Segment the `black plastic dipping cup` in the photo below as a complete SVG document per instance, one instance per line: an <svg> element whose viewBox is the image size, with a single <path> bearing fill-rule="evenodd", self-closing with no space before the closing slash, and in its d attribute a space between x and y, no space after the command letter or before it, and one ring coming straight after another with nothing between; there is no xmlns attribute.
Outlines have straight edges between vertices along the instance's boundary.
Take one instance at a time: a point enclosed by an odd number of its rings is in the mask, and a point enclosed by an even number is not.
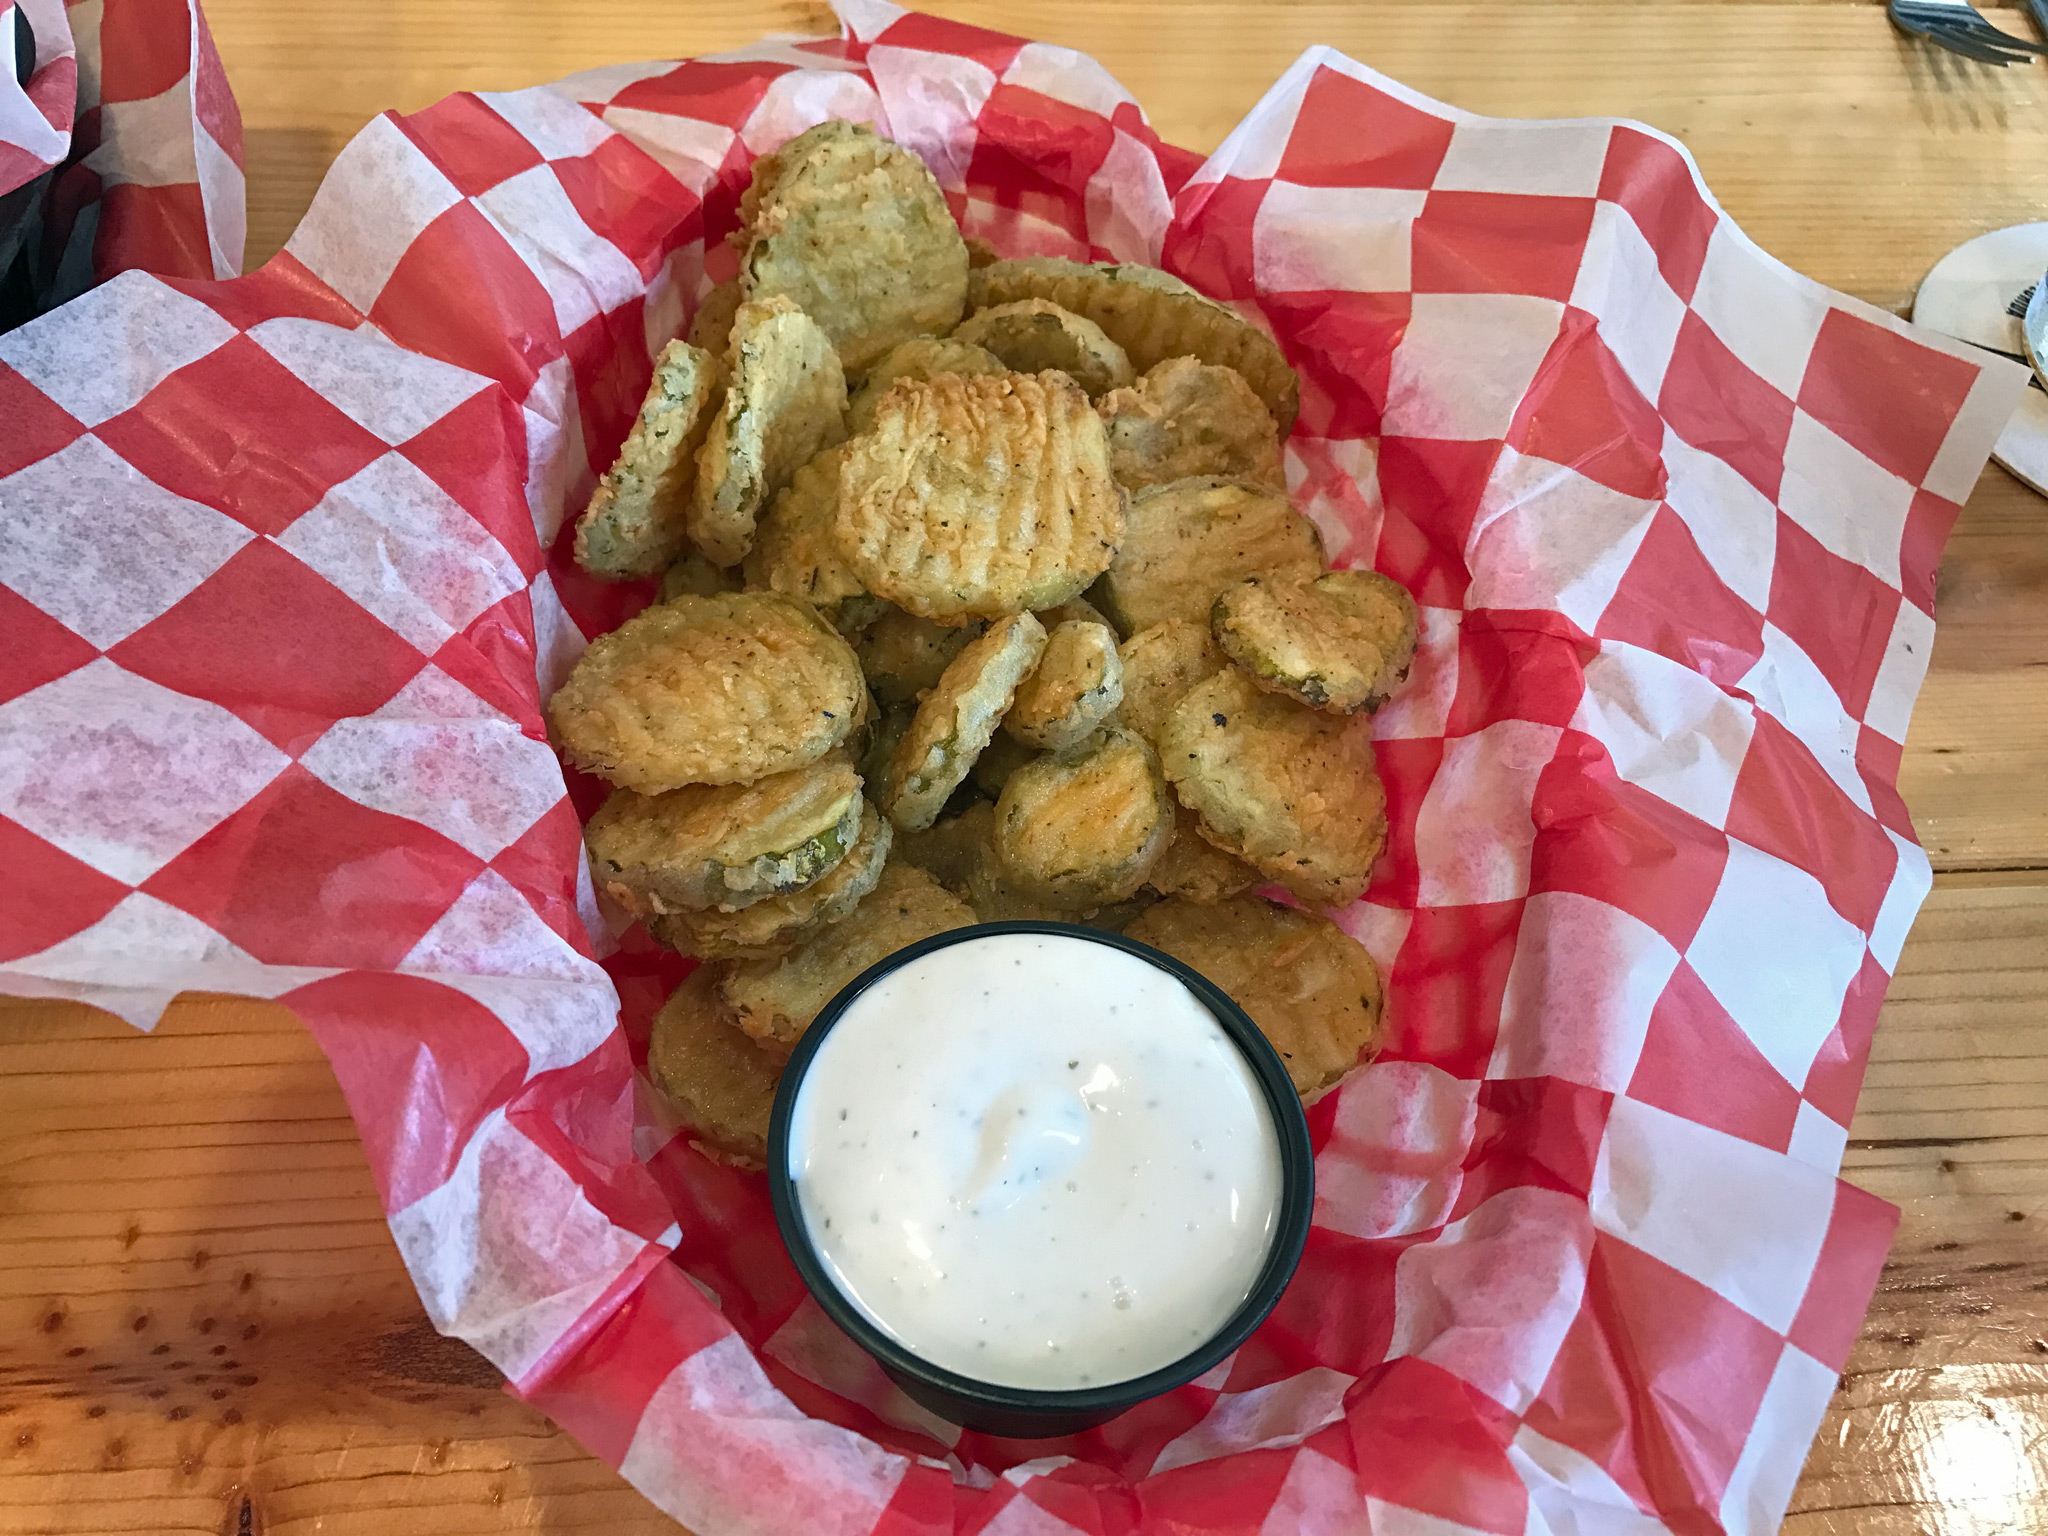
<svg viewBox="0 0 2048 1536"><path fill-rule="evenodd" d="M909 1397L950 1423L1007 1438L1049 1438L1092 1428L1141 1402L1203 1375L1243 1342L1272 1310L1293 1274L1305 1245L1313 1204L1313 1158L1302 1104L1278 1055L1245 1013L1219 987L1177 959L1129 938L1075 924L1042 920L977 924L920 941L874 965L837 994L805 1033L786 1067L773 1105L767 1166L774 1210L780 1233L807 1287L826 1314L873 1356ZM1271 1247L1250 1293L1219 1330L1201 1346L1168 1366L1122 1382L1073 1390L1030 1389L982 1381L930 1364L881 1330L840 1291L812 1244L789 1169L789 1142L795 1104L811 1060L850 1003L878 979L936 949L1006 934L1055 935L1101 944L1138 957L1181 981L1214 1018L1244 1057L1263 1092L1279 1146L1282 1178L1280 1204Z"/></svg>

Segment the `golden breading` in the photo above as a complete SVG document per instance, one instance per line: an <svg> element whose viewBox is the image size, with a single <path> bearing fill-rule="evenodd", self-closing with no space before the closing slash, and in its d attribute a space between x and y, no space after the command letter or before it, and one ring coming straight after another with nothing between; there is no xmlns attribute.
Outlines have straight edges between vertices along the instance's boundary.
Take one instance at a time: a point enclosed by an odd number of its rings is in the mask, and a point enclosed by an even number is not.
<svg viewBox="0 0 2048 1536"><path fill-rule="evenodd" d="M1277 428L1263 402L1234 370L1204 363L1194 357L1178 357L1153 366L1133 387L1119 389L1099 400L1097 408L1107 427L1112 473L1128 490L1199 475L1232 478L1285 492Z"/></svg>
<svg viewBox="0 0 2048 1536"><path fill-rule="evenodd" d="M950 331L963 314L968 260L966 246L935 180L920 158L863 125L834 120L819 124L758 161L740 210L748 238L740 266L749 298L783 295L814 317L829 335L846 368L859 374L896 344L912 337Z"/></svg>
<svg viewBox="0 0 2048 1536"><path fill-rule="evenodd" d="M1331 905L1359 897L1386 837L1385 794L1374 765L1369 718L1326 716L1287 698L1262 691L1245 674L1232 667L1189 689L1173 710L1161 733L1159 751L1164 771L1184 804L1199 816L1203 835L1305 899Z"/></svg>
<svg viewBox="0 0 2048 1536"><path fill-rule="evenodd" d="M966 242L971 269L983 267L1002 259L1000 255L989 241L980 237L969 237Z"/></svg>
<svg viewBox="0 0 2048 1536"><path fill-rule="evenodd" d="M1061 624L1050 632L1041 659L1019 690L1001 725L1005 734L1028 747L1055 752L1076 745L1096 730L1117 708L1123 697L1122 665L1114 633L1107 625L1076 619Z"/></svg>
<svg viewBox="0 0 2048 1536"><path fill-rule="evenodd" d="M971 783L992 800L999 795L1009 776L1019 768L1039 755L1037 749L1026 746L1006 732L1000 730L976 759L970 774Z"/></svg>
<svg viewBox="0 0 2048 1536"><path fill-rule="evenodd" d="M657 358L647 394L615 461L603 476L576 527L574 554L579 566L602 580L642 579L660 574L681 554L687 539L686 520L696 455L707 433L722 380L722 366L714 355L682 341L670 341Z"/></svg>
<svg viewBox="0 0 2048 1536"><path fill-rule="evenodd" d="M952 660L983 630L979 623L950 627L889 607L864 633L857 647L863 670L878 702L886 706L915 702L934 686Z"/></svg>
<svg viewBox="0 0 2048 1536"><path fill-rule="evenodd" d="M1175 836L1147 876L1147 887L1163 896L1180 897L1200 905L1213 905L1261 883L1261 873L1200 835L1198 818L1183 806L1176 805Z"/></svg>
<svg viewBox="0 0 2048 1536"><path fill-rule="evenodd" d="M832 446L802 466L759 521L752 546L741 564L749 588L776 591L811 602L839 627L839 611L849 600L865 597L864 590L842 560L832 534L844 444Z"/></svg>
<svg viewBox="0 0 2048 1536"><path fill-rule="evenodd" d="M743 1029L772 1053L786 1058L818 1013L849 983L872 965L916 941L975 922L973 911L922 870L891 862L875 889L842 921L806 940L801 946L779 959L745 963L733 968L722 983L722 995L735 1011Z"/></svg>
<svg viewBox="0 0 2048 1536"><path fill-rule="evenodd" d="M1174 802L1152 748L1134 733L1113 725L1072 751L1042 757L1012 773L996 805L994 845L1003 869L1027 895L1071 911L1091 909L1129 897L1141 887L1174 833Z"/></svg>
<svg viewBox="0 0 2048 1536"><path fill-rule="evenodd" d="M1311 578L1324 570L1323 542L1315 524L1273 491L1214 478L1192 478L1149 487L1131 497L1121 547L1092 597L1127 636L1168 619L1181 618L1207 623L1214 598L1227 586L1250 575Z"/></svg>
<svg viewBox="0 0 2048 1536"><path fill-rule="evenodd" d="M743 304L735 317L727 358L728 385L723 408L715 415L697 459L697 472L688 514L688 534L713 562L727 567L738 564L752 544L758 514L808 460L844 438L845 379L825 331L787 299L772 297Z"/></svg>
<svg viewBox="0 0 2048 1536"><path fill-rule="evenodd" d="M1205 621L1174 619L1139 630L1120 646L1123 677L1123 697L1119 713L1122 721L1158 749L1160 732L1169 714L1188 689L1229 665Z"/></svg>
<svg viewBox="0 0 2048 1536"><path fill-rule="evenodd" d="M1136 264L1083 264L1060 258L1035 257L995 262L972 271L969 282L970 309L976 310L1031 298L1047 299L1096 323L1125 350L1134 369L1145 372L1171 357L1189 356L1237 371L1265 404L1283 436L1291 430L1298 406L1299 381L1272 338L1235 312L1160 270Z"/></svg>
<svg viewBox="0 0 2048 1536"><path fill-rule="evenodd" d="M941 374L998 375L1011 371L1001 360L984 348L953 338L922 337L903 342L890 350L869 371L863 384L851 397L846 418L849 435L858 435L871 429L879 401L896 382L903 379L927 380Z"/></svg>
<svg viewBox="0 0 2048 1536"><path fill-rule="evenodd" d="M1036 616L1049 633L1060 624L1074 620L1082 620L1109 626L1108 618L1083 596L1078 596L1056 606L1036 611Z"/></svg>
<svg viewBox="0 0 2048 1536"><path fill-rule="evenodd" d="M739 785L694 785L652 796L616 789L587 823L586 838L595 882L630 911L641 916L717 907L730 910L813 883L840 861L856 836L862 811L861 780L843 749L807 766Z"/></svg>
<svg viewBox="0 0 2048 1536"><path fill-rule="evenodd" d="M949 624L1049 607L1075 597L1108 566L1123 536L1123 494L1108 473L1106 438L1083 390L1064 374L964 376L899 381L879 403L873 429L851 444L842 477L836 535L847 563L868 590L922 616Z"/></svg>
<svg viewBox="0 0 2048 1536"><path fill-rule="evenodd" d="M744 298L740 281L735 277L715 285L701 301L689 327L688 336L690 343L717 358L726 357L735 316Z"/></svg>
<svg viewBox="0 0 2048 1536"><path fill-rule="evenodd" d="M1225 589L1212 606L1212 629L1223 650L1261 686L1334 714L1378 710L1408 673L1417 643L1418 617L1413 597L1397 582L1377 572L1347 569L1304 581L1250 579Z"/></svg>
<svg viewBox="0 0 2048 1536"><path fill-rule="evenodd" d="M700 1149L742 1167L765 1167L772 1106L783 1062L739 1029L735 1015L718 990L724 967L705 963L692 970L651 1022L647 1063L650 1080L670 1103Z"/></svg>
<svg viewBox="0 0 2048 1536"><path fill-rule="evenodd" d="M650 936L678 952L713 959L761 958L780 954L807 937L846 917L879 880L893 841L893 830L870 803L863 806L858 833L846 855L818 880L798 890L768 897L728 913L715 909L673 912L643 919Z"/></svg>
<svg viewBox="0 0 2048 1536"><path fill-rule="evenodd" d="M1028 299L979 310L959 325L951 340L982 346L1013 371L1032 375L1051 368L1065 372L1094 399L1133 382L1135 375L1126 352L1095 323L1042 299Z"/></svg>
<svg viewBox="0 0 2048 1536"><path fill-rule="evenodd" d="M1377 1053L1381 1042L1383 992L1378 968L1364 948L1325 918L1253 896L1240 896L1222 904L1205 906L1178 899L1162 901L1125 928L1126 935L1175 956L1213 982L1242 1007L1280 1055L1297 1090L1308 1099Z"/></svg>
<svg viewBox="0 0 2048 1536"><path fill-rule="evenodd" d="M930 827L990 740L1021 683L1042 654L1047 640L1042 626L1027 612L1002 620L960 651L922 702L910 727L887 768L890 797L884 807L899 830Z"/></svg>
<svg viewBox="0 0 2048 1536"><path fill-rule="evenodd" d="M554 739L571 762L622 787L651 794L692 784L736 784L812 763L841 743L865 712L867 695L853 650L811 608L776 594L735 593L711 597L686 595L647 609L592 643L548 705Z"/></svg>
<svg viewBox="0 0 2048 1536"><path fill-rule="evenodd" d="M688 550L671 564L663 576L657 600L665 603L681 595L712 596L740 590L740 573L713 565L698 551Z"/></svg>

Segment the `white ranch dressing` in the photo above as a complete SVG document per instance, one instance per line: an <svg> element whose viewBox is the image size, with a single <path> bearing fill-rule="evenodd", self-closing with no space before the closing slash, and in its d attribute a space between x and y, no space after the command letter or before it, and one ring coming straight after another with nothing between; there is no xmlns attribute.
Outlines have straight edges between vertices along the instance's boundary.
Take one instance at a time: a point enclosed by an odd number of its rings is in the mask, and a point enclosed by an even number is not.
<svg viewBox="0 0 2048 1536"><path fill-rule="evenodd" d="M1103 944L1061 935L1009 934L966 940L928 953L876 981L841 1016L809 1065L793 1108L788 1166L812 1244L843 1292L878 1327L928 1362L986 1382L1037 1389L1076 1389L1125 1381L1175 1362L1212 1337L1248 1294L1269 1251L1281 1204L1280 1144L1252 1069L1210 1013L1180 981L1138 957Z"/></svg>

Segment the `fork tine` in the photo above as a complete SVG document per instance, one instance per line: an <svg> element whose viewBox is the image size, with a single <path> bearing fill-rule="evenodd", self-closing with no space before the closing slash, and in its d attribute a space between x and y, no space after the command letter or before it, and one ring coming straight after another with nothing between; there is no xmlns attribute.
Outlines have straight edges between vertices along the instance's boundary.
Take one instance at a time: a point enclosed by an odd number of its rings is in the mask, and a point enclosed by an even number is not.
<svg viewBox="0 0 2048 1536"><path fill-rule="evenodd" d="M1979 14L1958 12L1949 6L1920 4L1913 0L1900 0L1892 9L1912 23L1918 23L1928 29L1967 37L1983 46L2038 55L2048 54L2048 47L1998 29Z"/></svg>
<svg viewBox="0 0 2048 1536"><path fill-rule="evenodd" d="M1915 17L1902 16L1895 10L1893 18L1901 30L1969 58L2003 67L2019 61L2029 56L2004 53L1976 38L1973 31L1963 31L1950 27L1933 26Z"/></svg>

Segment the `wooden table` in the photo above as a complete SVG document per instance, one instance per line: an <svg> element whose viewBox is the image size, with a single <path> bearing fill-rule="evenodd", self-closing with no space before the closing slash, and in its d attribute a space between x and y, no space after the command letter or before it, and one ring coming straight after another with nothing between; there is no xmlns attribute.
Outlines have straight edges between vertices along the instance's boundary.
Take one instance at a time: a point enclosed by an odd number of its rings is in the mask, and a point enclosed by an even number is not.
<svg viewBox="0 0 2048 1536"><path fill-rule="evenodd" d="M146 1038L87 1010L10 1004L0 1014L0 1532L453 1533L675 1529L542 1417L503 1396L488 1365L429 1329L383 1223L363 1156L331 1074L307 1034L281 1008L193 998ZM1889 993L1845 1175L1904 1208L1904 1221L1881 1287L1792 1504L1794 1536L2048 1530L2048 504L1991 468L1967 506L1942 567L1938 643L1906 752L1901 784L1939 875ZM1089 50L1133 89L1167 139L1209 150L1304 45L1328 42L1448 102L1499 115L1632 114L1685 139L1729 211L1767 248L1820 280L1897 310L1938 255L1974 233L2048 215L2048 65L1998 72L1901 40L1866 0L1288 3L1284 0L980 0L930 9ZM339 146L377 109L415 109L456 88L512 88L606 61L711 52L771 31L830 31L822 5L642 0L213 0L208 13L248 124L251 265L281 245ZM2002 26L2025 34L2021 12L1992 11Z"/></svg>

